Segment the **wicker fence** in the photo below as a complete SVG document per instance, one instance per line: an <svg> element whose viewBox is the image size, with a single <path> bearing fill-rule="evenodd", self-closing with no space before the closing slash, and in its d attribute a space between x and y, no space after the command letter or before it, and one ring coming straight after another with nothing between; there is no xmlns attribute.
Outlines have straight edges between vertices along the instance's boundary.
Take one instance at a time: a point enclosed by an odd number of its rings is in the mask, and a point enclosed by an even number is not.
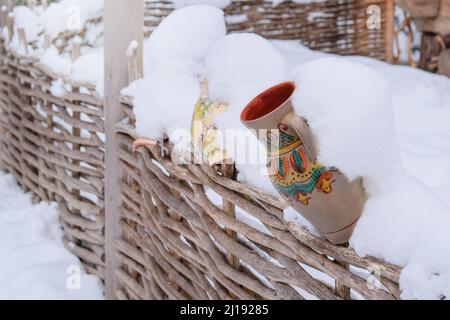
<svg viewBox="0 0 450 320"><path fill-rule="evenodd" d="M66 81L72 87L72 91L60 98L51 93L52 82L60 78L43 65L26 57L21 57L9 51L2 45L0 49L0 149L1 167L15 176L25 191L33 191L36 201L58 201L61 212L60 220L66 235L64 241L68 249L80 257L88 271L104 278L104 204L104 143L101 138L104 131L103 102L92 86Z"/></svg>
<svg viewBox="0 0 450 320"><path fill-rule="evenodd" d="M143 150L137 155L131 153L130 147L136 138L131 101L123 96L122 100L129 116L129 124L118 124L116 128L118 135L118 151L121 157L124 176L121 187L123 239L118 243L120 260L124 265L117 275L123 287L118 295L123 298L152 299L302 299L301 295L293 287L300 288L309 294L321 299L350 298L350 289L369 299L384 299L399 298L399 268L372 258L361 259L352 250L332 244L314 236L304 229L284 222L282 210L287 206L280 199L233 180L235 174L234 167L224 166L214 168L195 165L177 166L170 159L170 145ZM364 278L351 271L350 266L376 273L387 290L370 288ZM267 231L263 232L246 223L244 219L235 214L238 207L258 220ZM311 276L311 269L336 281L335 286L331 287ZM213 203L206 195L206 189L212 190L222 198L222 204ZM160 147L169 151L165 156Z"/></svg>
<svg viewBox="0 0 450 320"><path fill-rule="evenodd" d="M112 271L119 287L114 296L120 299L300 299L312 296L321 299L348 299L360 296L369 299L399 299L399 268L371 257L361 258L352 250L342 246L336 246L283 219L284 201L235 180L237 173L233 165L211 167L196 165L176 165L171 159L171 142L133 153L130 146L137 137L134 126L133 101L128 97L119 97L125 118L115 125L117 148L122 178L119 190L121 239L114 243L120 267ZM25 190L34 192L36 201L55 201L59 203L66 247L80 257L88 272L105 277L105 220L104 207L105 145L104 140L105 126L103 102L92 85L65 80L72 90L62 97L52 94L51 83L59 78L40 63L10 52L2 44L0 51L0 167L14 175ZM235 31L255 31L269 38L299 39L314 48L345 54L355 53L388 59L385 30L368 30L362 26L368 4L378 3L383 9L382 23L389 23L387 11L390 1L330 1L309 5L301 5L287 2L275 7L260 1L242 1L234 2L227 12L229 16L245 15L248 19L230 24L229 29ZM169 2L147 2L146 25L148 31L171 11ZM331 13L311 22L308 13L315 10ZM381 282L382 286L368 286L366 278L372 274ZM222 203L213 203L206 193L214 191ZM246 222L250 218L257 222L258 228Z"/></svg>
<svg viewBox="0 0 450 320"><path fill-rule="evenodd" d="M259 0L233 0L231 5L225 9L228 32L251 32L256 33L268 39L299 40L303 44L315 50L348 55L362 55L384 60L392 60L393 13L392 8L394 0L336 0L320 1L304 4L299 4L289 1L285 1L275 7L271 1ZM173 5L171 1L146 1L145 31L147 36L158 26L161 20L173 10ZM368 15L367 10L372 5L376 5L380 10L380 20L376 30L370 30L367 26Z"/></svg>

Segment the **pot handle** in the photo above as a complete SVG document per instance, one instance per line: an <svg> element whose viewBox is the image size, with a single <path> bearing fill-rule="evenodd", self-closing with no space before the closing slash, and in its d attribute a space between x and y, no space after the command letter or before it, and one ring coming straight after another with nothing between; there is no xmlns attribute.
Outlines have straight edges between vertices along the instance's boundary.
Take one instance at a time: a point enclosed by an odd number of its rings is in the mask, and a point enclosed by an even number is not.
<svg viewBox="0 0 450 320"><path fill-rule="evenodd" d="M317 158L317 154L316 145L310 129L304 119L294 113L289 113L283 121L289 126L297 133L304 144L305 149L310 159L314 162Z"/></svg>

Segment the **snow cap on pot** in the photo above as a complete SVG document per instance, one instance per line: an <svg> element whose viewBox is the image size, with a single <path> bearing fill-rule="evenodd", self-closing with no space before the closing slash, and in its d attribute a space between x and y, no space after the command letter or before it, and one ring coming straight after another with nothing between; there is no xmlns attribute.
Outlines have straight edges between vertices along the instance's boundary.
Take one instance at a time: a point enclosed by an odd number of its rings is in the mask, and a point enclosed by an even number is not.
<svg viewBox="0 0 450 320"><path fill-rule="evenodd" d="M365 200L365 194L361 179L351 182L337 168L320 164L317 160L316 146L313 135L306 121L295 113L292 103L292 98L297 88L295 82L285 82L266 90L251 101L241 114L241 120L246 127L253 130L257 135L259 140L266 146L269 159L269 172L272 183L280 194L300 213L306 218L330 241L337 244L346 243L350 238L353 230L362 212Z"/></svg>

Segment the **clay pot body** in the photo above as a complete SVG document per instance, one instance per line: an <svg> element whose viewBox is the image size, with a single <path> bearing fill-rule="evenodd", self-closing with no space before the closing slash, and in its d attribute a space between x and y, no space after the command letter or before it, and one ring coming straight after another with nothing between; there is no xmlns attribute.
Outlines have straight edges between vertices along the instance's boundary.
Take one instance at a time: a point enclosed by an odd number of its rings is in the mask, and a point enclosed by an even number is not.
<svg viewBox="0 0 450 320"><path fill-rule="evenodd" d="M362 212L366 197L361 178L351 182L337 168L323 166L317 162L316 146L312 133L304 119L295 114L291 101L296 88L294 83L289 82L278 85L265 91L249 103L242 113L241 120L246 127L252 130L267 149L269 160L269 174L272 182L278 191L290 204L297 211L309 221L331 242L335 244L346 243L350 238L354 228Z"/></svg>

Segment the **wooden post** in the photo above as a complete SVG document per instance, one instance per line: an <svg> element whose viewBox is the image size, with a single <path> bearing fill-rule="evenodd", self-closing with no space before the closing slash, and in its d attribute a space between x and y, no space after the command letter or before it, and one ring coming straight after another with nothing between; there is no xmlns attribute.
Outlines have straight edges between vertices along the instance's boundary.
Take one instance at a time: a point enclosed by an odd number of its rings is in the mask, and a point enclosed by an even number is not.
<svg viewBox="0 0 450 320"><path fill-rule="evenodd" d="M385 38L386 36L385 45L385 58L386 62L391 63L393 63L393 49L395 28L394 27L395 21L394 12L395 8L394 4L394 0L390 0L386 1L386 9L385 17L386 15Z"/></svg>
<svg viewBox="0 0 450 320"><path fill-rule="evenodd" d="M28 42L25 30L24 28L20 28L16 31L18 32L19 40L20 44L23 45L25 54L27 54L27 56L29 52L28 47Z"/></svg>
<svg viewBox="0 0 450 320"><path fill-rule="evenodd" d="M421 43L420 58L419 62L418 67L426 71L434 73L438 71L439 63L439 57L446 48L446 43L443 37L438 34L433 33L429 32L423 32L422 35Z"/></svg>
<svg viewBox="0 0 450 320"><path fill-rule="evenodd" d="M106 137L105 200L105 237L106 241L105 248L106 261L105 282L107 299L116 299L119 288L116 272L120 266L117 256L116 241L121 238L120 221L120 181L122 177L119 158L116 151L117 143L115 131L115 124L124 117L118 97L121 90L129 84L127 56L126 52L131 42L136 41L138 45L138 54L139 68L142 75L143 65L144 5L144 0L106 0L104 9L105 69L105 91L104 95L105 103Z"/></svg>
<svg viewBox="0 0 450 320"><path fill-rule="evenodd" d="M52 44L52 39L50 35L48 34L44 34L44 49L48 49Z"/></svg>
<svg viewBox="0 0 450 320"><path fill-rule="evenodd" d="M1 27L5 27L7 22L6 22L8 14L8 13L12 11L13 5L12 0L0 0L0 20L1 18L0 25Z"/></svg>
<svg viewBox="0 0 450 320"><path fill-rule="evenodd" d="M8 41L10 44L14 36L14 23L15 17L14 19L14 14L10 12L7 16L6 20L6 24L8 31Z"/></svg>
<svg viewBox="0 0 450 320"><path fill-rule="evenodd" d="M336 294L344 300L351 300L351 291L349 287L347 287L342 283L336 280L335 282ZM336 264L340 266L341 266L347 270L350 270L350 265L347 263L335 260Z"/></svg>
<svg viewBox="0 0 450 320"><path fill-rule="evenodd" d="M27 0L27 6L31 8L35 7L37 5L36 0Z"/></svg>
<svg viewBox="0 0 450 320"><path fill-rule="evenodd" d="M447 49L440 54L438 62L438 72L443 75L445 75L448 77L450 77L450 49Z"/></svg>

